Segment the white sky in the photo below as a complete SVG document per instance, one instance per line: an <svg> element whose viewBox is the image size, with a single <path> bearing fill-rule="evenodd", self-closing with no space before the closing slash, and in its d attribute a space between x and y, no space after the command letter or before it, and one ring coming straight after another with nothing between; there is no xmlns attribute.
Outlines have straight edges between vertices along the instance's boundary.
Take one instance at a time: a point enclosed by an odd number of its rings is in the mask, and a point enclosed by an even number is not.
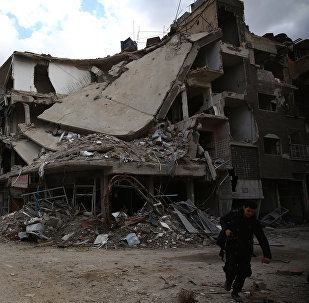
<svg viewBox="0 0 309 303"><path fill-rule="evenodd" d="M14 50L49 54L53 56L75 58L96 58L114 54L120 52L120 41L133 36L133 20L135 25L135 37L140 28L139 38L141 42L146 40L141 38L157 35L167 29L175 17L179 0L33 0L0 0L0 67ZM277 34L283 32L287 33L292 39L300 38L308 38L309 20L309 0L245 0L245 9L246 23L250 26L250 30L255 33L261 35L267 32L273 32ZM180 9L182 15L194 0L182 0ZM157 33L151 32L145 33L143 31L160 31Z"/></svg>

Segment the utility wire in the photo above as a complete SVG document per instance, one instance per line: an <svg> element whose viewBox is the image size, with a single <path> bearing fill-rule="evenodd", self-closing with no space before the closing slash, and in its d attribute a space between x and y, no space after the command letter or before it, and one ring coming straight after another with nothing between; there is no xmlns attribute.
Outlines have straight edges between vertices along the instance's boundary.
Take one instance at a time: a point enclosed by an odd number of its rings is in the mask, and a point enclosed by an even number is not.
<svg viewBox="0 0 309 303"><path fill-rule="evenodd" d="M181 3L181 0L179 0L179 2L178 7L176 12L175 21L177 20L178 15Z"/></svg>

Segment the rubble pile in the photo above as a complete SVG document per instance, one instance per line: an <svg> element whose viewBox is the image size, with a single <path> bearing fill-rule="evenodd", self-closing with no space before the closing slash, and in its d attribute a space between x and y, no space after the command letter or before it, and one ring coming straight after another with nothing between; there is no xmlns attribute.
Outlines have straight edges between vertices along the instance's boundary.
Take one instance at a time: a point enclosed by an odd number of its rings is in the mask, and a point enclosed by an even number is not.
<svg viewBox="0 0 309 303"><path fill-rule="evenodd" d="M214 241L209 237L217 232L206 232L201 229L199 222L195 222L193 217L182 215L188 217L186 225L183 225L183 221L179 219L177 214L173 209L180 208L175 204L169 208L164 215L160 217L156 216L151 212L138 213L131 217L121 212L114 213L109 223L100 216L92 216L88 213L81 213L65 205L60 207L58 205L52 209L45 208L37 211L33 205L25 204L21 210L15 212L4 216L0 218L0 238L12 240L32 241L44 244L57 246L61 248L68 247L89 247L93 246L98 248L115 249L122 247L131 247L136 246L142 248L175 248L184 247L192 245L211 245ZM195 232L188 232L188 223L197 231ZM215 228L215 224L211 227ZM189 223L189 218L192 223Z"/></svg>
<svg viewBox="0 0 309 303"><path fill-rule="evenodd" d="M57 163L66 162L72 160L85 160L89 161L96 160L100 160L117 162L121 165L130 162L136 163L138 167L143 166L153 167L158 164L161 170L162 165L166 165L167 172L171 175L179 162L183 163L190 161L205 163L206 161L204 157L196 158L188 155L190 135L190 130L185 133L177 131L174 126L170 126L166 123L160 123L148 136L128 142L117 138L113 136L96 133L97 134L82 135L75 133L65 131L61 129L51 129L47 131L57 139L57 151L49 151L43 147L37 157L27 168L38 168L41 164L46 165L50 163ZM21 134L14 137L1 138L7 143L12 143L17 140L21 139Z"/></svg>

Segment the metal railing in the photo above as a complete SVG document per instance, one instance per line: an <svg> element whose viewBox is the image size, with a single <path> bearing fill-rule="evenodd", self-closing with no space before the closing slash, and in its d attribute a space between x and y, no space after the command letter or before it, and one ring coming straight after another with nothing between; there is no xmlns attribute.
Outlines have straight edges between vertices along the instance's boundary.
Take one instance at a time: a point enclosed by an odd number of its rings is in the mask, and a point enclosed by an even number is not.
<svg viewBox="0 0 309 303"><path fill-rule="evenodd" d="M309 161L309 145L291 144L290 145L291 159L296 160L302 160Z"/></svg>

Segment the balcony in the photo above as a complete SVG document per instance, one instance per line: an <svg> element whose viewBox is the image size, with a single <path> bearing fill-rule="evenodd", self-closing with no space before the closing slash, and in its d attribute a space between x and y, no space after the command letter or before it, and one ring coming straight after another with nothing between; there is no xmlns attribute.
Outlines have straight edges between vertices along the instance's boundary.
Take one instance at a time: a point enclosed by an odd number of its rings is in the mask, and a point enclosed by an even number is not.
<svg viewBox="0 0 309 303"><path fill-rule="evenodd" d="M294 160L298 160L309 161L309 145L291 144L290 145L291 159Z"/></svg>

